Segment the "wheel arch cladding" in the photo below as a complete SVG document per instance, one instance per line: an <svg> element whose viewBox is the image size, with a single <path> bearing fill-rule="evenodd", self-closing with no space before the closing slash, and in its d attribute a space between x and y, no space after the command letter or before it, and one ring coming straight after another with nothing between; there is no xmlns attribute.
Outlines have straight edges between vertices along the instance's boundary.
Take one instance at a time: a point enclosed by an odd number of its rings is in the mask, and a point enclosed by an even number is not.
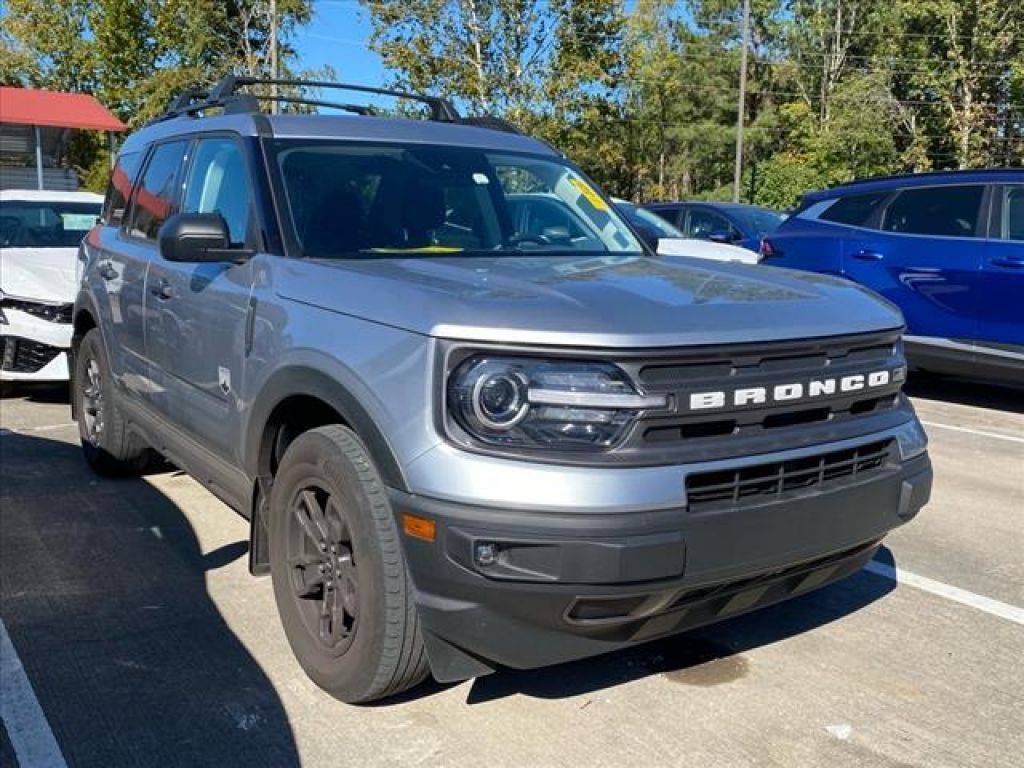
<svg viewBox="0 0 1024 768"><path fill-rule="evenodd" d="M274 448L282 426L297 421L299 432L334 422L343 424L353 430L364 444L386 485L395 489L408 490L398 461L382 430L355 396L342 384L328 374L313 368L297 366L279 369L268 379L254 402L246 430L245 451L245 468L250 477L256 478L273 474Z"/></svg>

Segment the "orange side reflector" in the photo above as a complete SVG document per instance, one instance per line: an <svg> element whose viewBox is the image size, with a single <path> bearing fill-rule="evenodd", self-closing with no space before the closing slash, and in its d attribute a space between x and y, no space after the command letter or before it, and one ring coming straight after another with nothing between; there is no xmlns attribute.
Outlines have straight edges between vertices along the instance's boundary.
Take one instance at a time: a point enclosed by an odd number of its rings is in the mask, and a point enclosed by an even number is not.
<svg viewBox="0 0 1024 768"><path fill-rule="evenodd" d="M408 513L403 513L402 518L404 532L408 535L431 543L435 541L436 535L436 525L435 521L412 515Z"/></svg>

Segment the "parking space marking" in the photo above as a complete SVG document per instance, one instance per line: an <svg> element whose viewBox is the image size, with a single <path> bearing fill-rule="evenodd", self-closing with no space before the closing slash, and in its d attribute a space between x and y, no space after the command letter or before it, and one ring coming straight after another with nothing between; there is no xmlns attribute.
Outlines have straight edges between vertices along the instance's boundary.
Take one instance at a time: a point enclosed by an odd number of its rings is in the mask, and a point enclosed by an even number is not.
<svg viewBox="0 0 1024 768"><path fill-rule="evenodd" d="M0 713L19 764L23 768L67 768L67 765L33 690L4 624L0 618Z"/></svg>
<svg viewBox="0 0 1024 768"><path fill-rule="evenodd" d="M52 431L77 426L77 422L67 422L63 423L31 427L0 428L0 435L11 434L19 434Z"/></svg>
<svg viewBox="0 0 1024 768"><path fill-rule="evenodd" d="M1024 444L1024 437L1019 437L970 428L963 427L925 420L920 421L926 426L933 427L995 439Z"/></svg>
<svg viewBox="0 0 1024 768"><path fill-rule="evenodd" d="M866 571L892 580L953 601L1024 626L1024 609L980 595L898 568L876 561L871 561L865 567Z"/></svg>

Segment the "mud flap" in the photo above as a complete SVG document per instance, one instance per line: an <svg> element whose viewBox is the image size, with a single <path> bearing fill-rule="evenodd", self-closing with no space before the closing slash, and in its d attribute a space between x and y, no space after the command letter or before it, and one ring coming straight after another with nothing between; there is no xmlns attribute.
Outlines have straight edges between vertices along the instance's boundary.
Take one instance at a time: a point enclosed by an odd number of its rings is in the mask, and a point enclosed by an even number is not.
<svg viewBox="0 0 1024 768"><path fill-rule="evenodd" d="M249 561L249 569L251 575L258 576L270 574L269 549L269 501L272 476L266 475L257 478L256 498L250 520Z"/></svg>

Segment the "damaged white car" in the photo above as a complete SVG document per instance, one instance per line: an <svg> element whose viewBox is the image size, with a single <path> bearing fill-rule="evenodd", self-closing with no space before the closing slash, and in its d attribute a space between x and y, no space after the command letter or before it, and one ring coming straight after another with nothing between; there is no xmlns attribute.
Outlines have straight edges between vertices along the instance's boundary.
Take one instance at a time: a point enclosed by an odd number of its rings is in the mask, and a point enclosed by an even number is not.
<svg viewBox="0 0 1024 768"><path fill-rule="evenodd" d="M73 301L77 291L76 256L80 241L98 219L103 197L92 193L21 190L0 190L0 381L63 381L68 379L68 351L71 342Z"/></svg>

